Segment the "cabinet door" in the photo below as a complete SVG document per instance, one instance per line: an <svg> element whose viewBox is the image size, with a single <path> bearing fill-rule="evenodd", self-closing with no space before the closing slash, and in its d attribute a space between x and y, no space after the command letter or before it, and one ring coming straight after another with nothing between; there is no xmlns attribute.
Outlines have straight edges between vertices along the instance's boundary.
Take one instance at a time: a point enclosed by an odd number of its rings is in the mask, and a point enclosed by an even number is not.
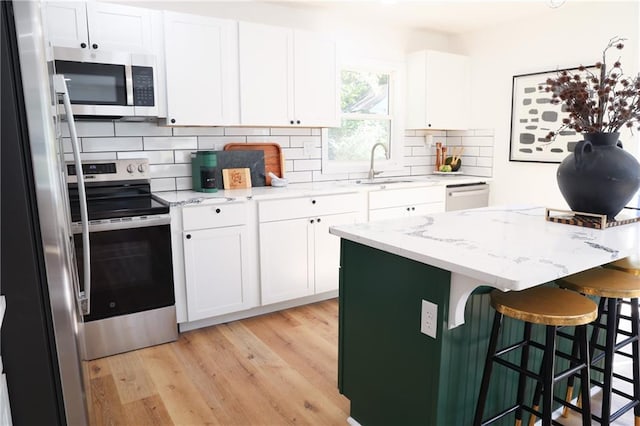
<svg viewBox="0 0 640 426"><path fill-rule="evenodd" d="M238 118L237 49L237 23L233 21L169 12L165 12L165 51L166 69L167 125L212 125L235 124Z"/></svg>
<svg viewBox="0 0 640 426"><path fill-rule="evenodd" d="M408 217L410 214L410 206L398 206L396 207L383 208L377 209L373 209L369 211L369 221L375 221L393 219Z"/></svg>
<svg viewBox="0 0 640 426"><path fill-rule="evenodd" d="M81 48L83 43L86 49L89 45L87 27L87 19L85 2L68 2L45 2L45 16L47 37L53 46Z"/></svg>
<svg viewBox="0 0 640 426"><path fill-rule="evenodd" d="M241 124L252 125L276 125L280 126L294 124L293 112L289 109L293 102L293 63L291 58L293 45L293 33L292 29L243 22L239 22L239 29L240 97L240 116Z"/></svg>
<svg viewBox="0 0 640 426"><path fill-rule="evenodd" d="M443 201L439 203L419 204L415 205L411 211L411 216L429 215L428 214L444 212L445 210L445 205Z"/></svg>
<svg viewBox="0 0 640 426"><path fill-rule="evenodd" d="M468 57L442 52L428 51L426 61L426 123L428 128L445 129L467 129L470 105L470 79Z"/></svg>
<svg viewBox="0 0 640 426"><path fill-rule="evenodd" d="M316 34L304 31L294 31L294 114L296 122L303 126L310 126L333 127L339 126L338 111L338 97L336 59L336 46L334 41L322 37Z"/></svg>
<svg viewBox="0 0 640 426"><path fill-rule="evenodd" d="M329 227L332 226L355 223L357 219L357 213L348 213L321 217L314 225L314 269L315 293L320 293L338 289L339 279L340 249L340 238L329 233Z"/></svg>
<svg viewBox="0 0 640 426"><path fill-rule="evenodd" d="M184 232L184 251L188 320L191 321L251 308L250 298L245 288L248 275L248 243L246 226L234 227Z"/></svg>
<svg viewBox="0 0 640 426"><path fill-rule="evenodd" d="M309 258L313 243L312 232L309 219L300 219L261 223L259 227L260 247L260 270L262 303L264 305L310 295L314 292L310 271Z"/></svg>
<svg viewBox="0 0 640 426"><path fill-rule="evenodd" d="M152 11L148 9L120 5L108 3L95 2L91 1L87 3L87 17L89 32L89 38L92 49L111 51L123 51L133 53L153 53L152 38Z"/></svg>

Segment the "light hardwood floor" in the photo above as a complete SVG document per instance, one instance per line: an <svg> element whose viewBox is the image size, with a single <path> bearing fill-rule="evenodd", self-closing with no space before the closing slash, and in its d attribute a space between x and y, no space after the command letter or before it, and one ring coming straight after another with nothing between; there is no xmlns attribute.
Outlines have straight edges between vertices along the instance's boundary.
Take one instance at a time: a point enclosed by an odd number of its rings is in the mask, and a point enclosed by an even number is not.
<svg viewBox="0 0 640 426"><path fill-rule="evenodd" d="M320 425L346 425L350 402L337 391L337 374L338 304L335 299L271 314L183 333L175 342L91 361L89 365L92 399L90 416L92 425L278 425L297 424Z"/></svg>

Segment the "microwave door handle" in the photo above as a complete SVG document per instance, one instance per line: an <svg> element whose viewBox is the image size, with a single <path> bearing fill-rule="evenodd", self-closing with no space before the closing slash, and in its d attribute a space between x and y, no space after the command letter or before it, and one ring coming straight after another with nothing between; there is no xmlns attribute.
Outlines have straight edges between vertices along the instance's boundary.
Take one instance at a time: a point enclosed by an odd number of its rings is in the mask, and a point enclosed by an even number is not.
<svg viewBox="0 0 640 426"><path fill-rule="evenodd" d="M133 86L133 82L132 65L125 65L125 73L126 95L126 101L128 106L134 106Z"/></svg>
<svg viewBox="0 0 640 426"><path fill-rule="evenodd" d="M59 74L54 75L54 87L57 95L62 96L63 103L70 134L77 179L82 228L83 252L84 291L80 291L77 296L81 306L82 313L86 315L90 314L91 279L90 256L89 226L84 178L75 122L72 110L67 86L63 75Z"/></svg>

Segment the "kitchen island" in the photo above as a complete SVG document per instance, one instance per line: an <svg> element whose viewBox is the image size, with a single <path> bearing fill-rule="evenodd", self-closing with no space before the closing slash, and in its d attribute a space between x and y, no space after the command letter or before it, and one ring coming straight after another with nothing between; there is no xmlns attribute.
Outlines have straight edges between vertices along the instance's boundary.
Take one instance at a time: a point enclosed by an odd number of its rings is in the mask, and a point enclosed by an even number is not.
<svg viewBox="0 0 640 426"><path fill-rule="evenodd" d="M640 223L599 230L545 221L545 208L526 206L504 208L496 207L452 212L388 221L333 227L329 232L341 238L339 368L339 389L351 402L351 419L364 426L395 424L448 425L471 425L493 316L488 293L491 289L518 290L552 282L556 279L625 257L640 250ZM498 374L490 393L487 411L492 412L506 405L516 390L513 377ZM517 338L522 325L517 322L505 321L505 339Z"/></svg>

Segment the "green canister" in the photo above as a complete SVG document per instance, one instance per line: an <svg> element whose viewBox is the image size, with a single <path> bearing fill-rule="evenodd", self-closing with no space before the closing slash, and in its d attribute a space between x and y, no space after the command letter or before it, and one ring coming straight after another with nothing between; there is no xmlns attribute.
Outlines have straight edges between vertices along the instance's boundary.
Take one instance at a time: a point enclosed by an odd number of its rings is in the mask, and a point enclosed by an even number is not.
<svg viewBox="0 0 640 426"><path fill-rule="evenodd" d="M217 156L215 151L199 151L192 154L192 187L194 191L203 192L217 192L216 182L217 162Z"/></svg>

